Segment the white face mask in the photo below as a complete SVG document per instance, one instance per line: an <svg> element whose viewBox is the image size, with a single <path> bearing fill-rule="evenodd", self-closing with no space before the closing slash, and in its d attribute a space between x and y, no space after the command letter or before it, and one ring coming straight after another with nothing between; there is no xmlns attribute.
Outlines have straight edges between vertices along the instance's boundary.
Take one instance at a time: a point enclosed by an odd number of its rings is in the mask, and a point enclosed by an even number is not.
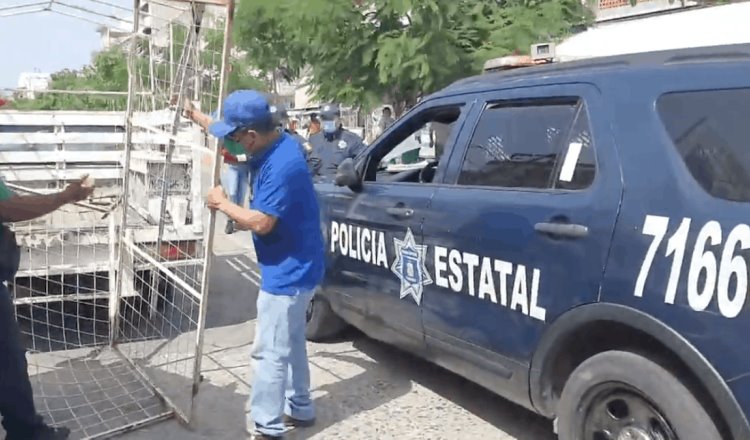
<svg viewBox="0 0 750 440"><path fill-rule="evenodd" d="M322 130L326 133L332 133L336 131L336 125L335 121L329 121L325 120L323 121L322 122Z"/></svg>

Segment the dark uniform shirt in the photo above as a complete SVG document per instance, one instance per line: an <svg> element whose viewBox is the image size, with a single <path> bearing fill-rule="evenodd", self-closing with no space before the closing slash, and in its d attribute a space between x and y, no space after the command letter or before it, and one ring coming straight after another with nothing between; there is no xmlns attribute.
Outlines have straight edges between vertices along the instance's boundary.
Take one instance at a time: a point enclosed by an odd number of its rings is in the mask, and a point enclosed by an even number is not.
<svg viewBox="0 0 750 440"><path fill-rule="evenodd" d="M290 129L284 129L283 131L295 140L300 146L302 152L305 157L307 156L307 153L305 149L305 145L308 141L302 136L297 133L297 132L289 130Z"/></svg>
<svg viewBox="0 0 750 440"><path fill-rule="evenodd" d="M317 176L334 176L339 164L345 159L354 157L366 147L362 139L357 135L347 130L340 129L333 133L327 134L322 131L311 136L309 140L311 148L308 161L313 174Z"/></svg>

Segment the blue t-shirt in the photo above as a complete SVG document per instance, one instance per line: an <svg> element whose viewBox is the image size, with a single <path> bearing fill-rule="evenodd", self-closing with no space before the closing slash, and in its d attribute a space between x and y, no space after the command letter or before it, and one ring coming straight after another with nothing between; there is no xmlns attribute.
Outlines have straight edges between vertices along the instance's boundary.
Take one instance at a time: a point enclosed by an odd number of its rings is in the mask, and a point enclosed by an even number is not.
<svg viewBox="0 0 750 440"><path fill-rule="evenodd" d="M271 294L284 295L294 295L301 290L313 290L322 280L325 268L324 244L320 222L319 206L309 169L296 141L287 134L282 134L279 140L267 150L249 159L252 175L253 199L249 207L277 218L277 222L272 232L266 235L253 234L254 243L262 278L261 289Z"/></svg>

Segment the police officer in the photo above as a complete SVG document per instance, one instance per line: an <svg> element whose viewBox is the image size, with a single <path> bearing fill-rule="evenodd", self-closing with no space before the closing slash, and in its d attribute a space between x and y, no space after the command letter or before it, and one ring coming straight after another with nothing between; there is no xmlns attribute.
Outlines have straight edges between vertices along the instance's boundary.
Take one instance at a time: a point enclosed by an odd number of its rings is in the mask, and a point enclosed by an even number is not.
<svg viewBox="0 0 750 440"><path fill-rule="evenodd" d="M338 105L332 104L323 105L318 115L321 122L321 131L309 138L311 149L308 161L314 176L332 177L335 173L338 166L344 159L354 157L367 146L361 137L343 128L340 122L340 109Z"/></svg>
<svg viewBox="0 0 750 440"><path fill-rule="evenodd" d="M275 123L281 132L286 133L299 143L302 153L306 157L309 149L308 141L295 130L292 130L289 126L289 117L287 109L282 104L277 106L271 106L270 110Z"/></svg>

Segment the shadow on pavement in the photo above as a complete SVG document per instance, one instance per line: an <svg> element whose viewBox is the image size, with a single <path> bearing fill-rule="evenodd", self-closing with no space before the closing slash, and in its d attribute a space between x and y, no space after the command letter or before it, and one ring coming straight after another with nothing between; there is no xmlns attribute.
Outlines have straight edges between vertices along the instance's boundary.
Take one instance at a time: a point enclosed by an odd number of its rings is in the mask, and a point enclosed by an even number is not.
<svg viewBox="0 0 750 440"><path fill-rule="evenodd" d="M234 325L243 323L255 318L257 314L256 303L259 287L246 277L254 278L252 272L257 271L255 264L244 254L215 257L210 278L210 282L206 323L206 328L214 328ZM244 263L248 268L242 267Z"/></svg>
<svg viewBox="0 0 750 440"><path fill-rule="evenodd" d="M314 363L317 358L329 358L351 363L365 370L356 376L317 388L327 394L315 400L319 416L316 426L295 433L294 439L304 439L319 433L337 423L364 411L372 410L410 392L414 382L419 384L477 416L518 440L556 440L550 421L506 400L475 384L438 366L367 337L353 329L348 336L353 339L355 348L370 357L373 361L340 353L317 352L310 360ZM367 398L355 394L369 388Z"/></svg>

